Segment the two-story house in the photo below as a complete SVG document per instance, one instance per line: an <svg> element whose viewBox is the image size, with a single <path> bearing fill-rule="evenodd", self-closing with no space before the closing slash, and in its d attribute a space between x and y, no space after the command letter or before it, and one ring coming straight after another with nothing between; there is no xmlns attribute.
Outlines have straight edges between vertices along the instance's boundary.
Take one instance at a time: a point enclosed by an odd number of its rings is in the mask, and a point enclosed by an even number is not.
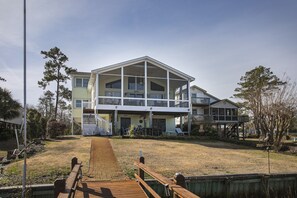
<svg viewBox="0 0 297 198"><path fill-rule="evenodd" d="M176 69L147 56L143 57L108 66L103 67L87 72L75 72L71 74L72 80L72 95L73 117L74 123L79 123L82 127L83 135L90 135L99 134L104 135L119 134L131 126L140 126L144 128L157 129L162 132L169 131L175 131L175 118L177 117L190 115L191 111L190 82L194 81L194 78Z"/></svg>

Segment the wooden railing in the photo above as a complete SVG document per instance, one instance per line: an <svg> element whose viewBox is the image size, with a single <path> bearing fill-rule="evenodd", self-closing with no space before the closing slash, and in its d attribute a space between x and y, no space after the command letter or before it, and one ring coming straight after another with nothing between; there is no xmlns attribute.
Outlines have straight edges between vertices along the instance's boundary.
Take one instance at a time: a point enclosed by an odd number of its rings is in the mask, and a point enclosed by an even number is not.
<svg viewBox="0 0 297 198"><path fill-rule="evenodd" d="M176 173L174 177L174 180L167 178L162 175L155 172L144 164L144 157L140 157L138 162L135 162L134 165L138 167L138 173L134 175L141 187L146 189L154 198L159 198L160 196L145 182L144 177L144 173L146 173L155 179L164 186L166 196L170 197L170 192L172 192L174 198L199 198L199 197L186 189L185 177L181 174L180 173Z"/></svg>
<svg viewBox="0 0 297 198"><path fill-rule="evenodd" d="M82 175L81 169L83 164L79 163L78 164L78 160L75 156L71 161L71 172L69 176L66 180L64 179L57 179L54 183L54 187L55 197L62 198L66 198L74 197L76 188L79 180L81 179Z"/></svg>

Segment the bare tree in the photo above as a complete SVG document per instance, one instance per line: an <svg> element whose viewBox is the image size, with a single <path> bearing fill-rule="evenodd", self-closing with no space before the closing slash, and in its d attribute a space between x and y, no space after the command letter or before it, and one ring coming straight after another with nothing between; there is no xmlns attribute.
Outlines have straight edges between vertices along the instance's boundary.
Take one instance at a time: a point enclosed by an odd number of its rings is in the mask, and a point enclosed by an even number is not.
<svg viewBox="0 0 297 198"><path fill-rule="evenodd" d="M269 140L271 144L273 144L276 150L279 150L281 146L283 137L291 126L292 122L296 118L297 110L297 100L296 83L291 83L287 77L286 84L279 85L277 89L268 90L262 94L262 108L261 125L261 129L268 135L269 133Z"/></svg>

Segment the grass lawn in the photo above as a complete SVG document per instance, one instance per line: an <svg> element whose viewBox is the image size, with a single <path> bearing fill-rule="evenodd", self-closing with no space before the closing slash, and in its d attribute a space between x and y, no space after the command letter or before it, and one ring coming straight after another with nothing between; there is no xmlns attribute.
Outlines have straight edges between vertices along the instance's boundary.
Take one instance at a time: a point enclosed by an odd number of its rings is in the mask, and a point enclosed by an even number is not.
<svg viewBox="0 0 297 198"><path fill-rule="evenodd" d="M219 174L230 174L253 173L268 173L267 162L267 152L259 150L251 149L251 147L247 147L213 140L192 140L184 141L162 140L155 140L121 139L112 139L111 142L117 158L121 167L130 176L134 169L133 162L139 157L139 150L142 150L143 155L145 158L145 163L155 171L171 178L176 172L180 172L186 176L210 175ZM270 153L271 161L271 173L278 173L297 172L297 157L293 156L276 153Z"/></svg>
<svg viewBox="0 0 297 198"><path fill-rule="evenodd" d="M83 173L86 173L88 170L89 154L90 150L90 144L91 138L78 136L69 136L62 139L55 140L51 141L46 141L45 151L37 154L27 159L27 168L28 184L43 183L53 183L56 178L68 175L70 171L70 164L72 157L76 156L79 160L83 162ZM4 172L5 176L0 178L0 186L5 185L19 185L22 181L21 176L23 164L23 160L12 163L6 166Z"/></svg>
<svg viewBox="0 0 297 198"><path fill-rule="evenodd" d="M135 168L133 162L139 157L139 150L142 150L147 165L157 172L169 177L173 177L174 173L180 172L186 176L191 176L221 174L252 173L267 173L267 152L259 150L255 150L248 147L212 140L186 140L182 141L174 140L125 139L121 139L111 138L110 141L118 161L121 168L128 176L132 176ZM92 137L70 136L54 141L46 141L45 149L46 150L31 157L27 160L28 168L28 184L43 183L53 183L56 178L69 175L71 158L75 156L83 162L83 173L87 174L89 166L90 146ZM271 153L271 173L297 172L297 157L289 155L275 153ZM0 176L0 186L20 185L22 180L21 176L23 161L21 160L5 166L4 176Z"/></svg>

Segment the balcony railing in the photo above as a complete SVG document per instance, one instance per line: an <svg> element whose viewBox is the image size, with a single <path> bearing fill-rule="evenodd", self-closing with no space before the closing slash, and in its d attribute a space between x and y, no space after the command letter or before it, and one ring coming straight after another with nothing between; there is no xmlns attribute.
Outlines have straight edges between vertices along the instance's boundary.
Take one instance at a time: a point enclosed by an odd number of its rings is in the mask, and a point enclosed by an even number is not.
<svg viewBox="0 0 297 198"><path fill-rule="evenodd" d="M192 100L192 104L195 105L209 105L210 103L210 99L209 98L201 97L192 97L191 100Z"/></svg>
<svg viewBox="0 0 297 198"><path fill-rule="evenodd" d="M124 97L123 100L123 106L145 106L145 100L147 100L147 106L150 107L163 107L178 108L176 107L185 108L189 108L189 100L183 100L163 99L156 99L150 98L144 99L146 98L140 98ZM98 101L98 105L122 105L122 98L120 97L100 96L99 96L97 101Z"/></svg>
<svg viewBox="0 0 297 198"><path fill-rule="evenodd" d="M238 116L234 115L233 116L223 115L212 115L196 114L197 115L192 115L192 122L206 123L209 122L228 122L228 121L232 122L236 121L241 122L247 122L249 121L249 117L246 115L242 116ZM185 121L187 121L187 119L189 118L185 117Z"/></svg>

